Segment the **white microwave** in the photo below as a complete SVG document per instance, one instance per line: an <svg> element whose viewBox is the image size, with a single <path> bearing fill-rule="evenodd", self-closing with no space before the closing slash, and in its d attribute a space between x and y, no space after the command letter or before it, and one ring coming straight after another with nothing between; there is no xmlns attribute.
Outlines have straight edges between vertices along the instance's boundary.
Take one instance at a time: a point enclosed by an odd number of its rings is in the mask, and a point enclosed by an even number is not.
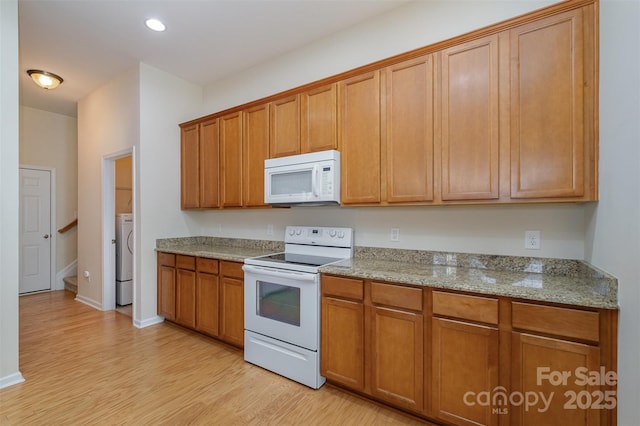
<svg viewBox="0 0 640 426"><path fill-rule="evenodd" d="M264 182L265 188L264 195L265 203L275 205L287 206L298 205L323 205L340 203L340 153L335 150L322 151L265 160Z"/></svg>

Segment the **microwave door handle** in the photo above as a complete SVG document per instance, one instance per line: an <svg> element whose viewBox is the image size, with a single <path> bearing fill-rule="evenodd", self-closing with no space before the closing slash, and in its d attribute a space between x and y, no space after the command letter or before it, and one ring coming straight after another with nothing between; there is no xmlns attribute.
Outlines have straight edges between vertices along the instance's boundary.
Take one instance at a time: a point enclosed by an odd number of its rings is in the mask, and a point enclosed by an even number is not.
<svg viewBox="0 0 640 426"><path fill-rule="evenodd" d="M313 166L312 183L312 194L314 198L318 198L319 196L318 187L317 189L318 183L318 175L319 169L317 164Z"/></svg>

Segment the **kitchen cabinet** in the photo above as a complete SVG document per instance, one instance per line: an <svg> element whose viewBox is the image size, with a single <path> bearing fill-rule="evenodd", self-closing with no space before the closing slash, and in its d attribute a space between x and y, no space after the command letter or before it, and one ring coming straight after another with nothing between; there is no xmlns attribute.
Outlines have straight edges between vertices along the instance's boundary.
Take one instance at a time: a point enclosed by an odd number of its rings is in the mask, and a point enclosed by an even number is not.
<svg viewBox="0 0 640 426"><path fill-rule="evenodd" d="M220 338L225 341L236 346L243 347L244 343L244 275L242 269L242 263L227 261L220 261L221 278L220 289Z"/></svg>
<svg viewBox="0 0 640 426"><path fill-rule="evenodd" d="M337 126L338 120L337 107L337 83L333 83L303 92L300 98L300 120L301 134L300 138L301 152L304 153L328 150L333 150L338 148L338 139Z"/></svg>
<svg viewBox="0 0 640 426"><path fill-rule="evenodd" d="M219 291L218 260L198 257L196 260L197 277L196 286L196 316L195 327L197 331L216 337L219 335Z"/></svg>
<svg viewBox="0 0 640 426"><path fill-rule="evenodd" d="M423 406L423 340L422 289L406 287L376 282L370 282L371 305L369 312L369 321L371 325L371 346L368 352L371 359L371 393L375 397L419 413Z"/></svg>
<svg viewBox="0 0 640 426"><path fill-rule="evenodd" d="M434 147L433 108L434 104L433 85L433 59L431 54L387 67L384 71L384 80L383 85L386 92L385 108L386 112L384 146L382 163L386 165L386 184L382 187L386 193L385 198L388 203L399 203L432 201L434 184L433 180L434 168L433 155Z"/></svg>
<svg viewBox="0 0 640 426"><path fill-rule="evenodd" d="M293 95L271 102L270 107L270 158L300 154L300 95Z"/></svg>
<svg viewBox="0 0 640 426"><path fill-rule="evenodd" d="M181 127L181 209L215 208L219 206L218 182L219 162L218 119L214 118Z"/></svg>
<svg viewBox="0 0 640 426"><path fill-rule="evenodd" d="M242 207L243 201L243 112L239 111L220 117L219 127L221 176L220 190L221 192L221 207Z"/></svg>
<svg viewBox="0 0 640 426"><path fill-rule="evenodd" d="M269 158L269 142L270 138L269 109L269 104L264 104L244 110L244 129L243 133L244 143L244 195L243 199L245 207L260 207L265 206L264 199L264 160Z"/></svg>
<svg viewBox="0 0 640 426"><path fill-rule="evenodd" d="M435 291L432 292L432 304L433 310L431 342L431 377L425 388L430 390L431 416L444 421L462 425L498 425L498 413L493 411L494 406L477 404L473 398L464 398L471 391L473 396L495 389L499 383L499 369L498 299Z"/></svg>
<svg viewBox="0 0 640 426"><path fill-rule="evenodd" d="M364 284L362 280L322 275L321 284L321 374L329 380L358 391L363 391L365 384L365 345L364 310Z"/></svg>
<svg viewBox="0 0 640 426"><path fill-rule="evenodd" d="M600 372L600 314L596 312L573 309L537 305L517 302L512 305L513 328L512 345L512 390L516 392L537 392L547 396L554 395L549 405L544 410L532 409L526 410L524 406L513 407L511 415L512 423L516 425L535 425L541 422L549 424L594 425L601 423L600 415L606 413L604 403L610 408L615 408L606 393L606 387L594 386L582 382L579 368L586 372ZM602 404L598 409L585 409L585 406L598 408Z"/></svg>
<svg viewBox="0 0 640 426"><path fill-rule="evenodd" d="M166 320L173 321L175 318L175 283L176 279L175 260L175 254L157 252L157 314L164 317Z"/></svg>
<svg viewBox="0 0 640 426"><path fill-rule="evenodd" d="M497 199L499 195L499 97L498 35L493 35L451 47L440 52L440 102L438 106L441 119L441 179L442 201L465 200Z"/></svg>
<svg viewBox="0 0 640 426"><path fill-rule="evenodd" d="M596 199L595 166L595 92L595 66L594 5L584 7L519 26L510 31L511 95L510 123L511 129L511 197L520 200L535 198L569 198L589 200Z"/></svg>
<svg viewBox="0 0 640 426"><path fill-rule="evenodd" d="M321 282L321 374L334 383L415 412L421 412L423 405L423 336L422 289L327 275L322 274Z"/></svg>
<svg viewBox="0 0 640 426"><path fill-rule="evenodd" d="M381 144L381 116L380 71L376 70L344 80L340 84L340 103L339 116L340 126L339 145L341 153L341 192L342 204L378 204L381 200L381 160L380 156Z"/></svg>
<svg viewBox="0 0 640 426"><path fill-rule="evenodd" d="M242 347L244 343L244 289L242 263L200 257L158 252L158 302L158 315L162 315L166 320L219 339L235 346Z"/></svg>
<svg viewBox="0 0 640 426"><path fill-rule="evenodd" d="M176 309L175 322L186 327L195 328L196 322L196 284L195 257L191 256L176 255Z"/></svg>

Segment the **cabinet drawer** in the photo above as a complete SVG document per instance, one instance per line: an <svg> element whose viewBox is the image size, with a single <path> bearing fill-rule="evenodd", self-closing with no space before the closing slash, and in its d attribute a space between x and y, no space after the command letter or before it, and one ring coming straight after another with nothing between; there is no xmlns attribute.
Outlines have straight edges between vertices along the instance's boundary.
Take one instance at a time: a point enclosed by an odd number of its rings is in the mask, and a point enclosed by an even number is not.
<svg viewBox="0 0 640 426"><path fill-rule="evenodd" d="M496 299L474 296L451 293L438 291L433 291L432 295L433 299L433 314L438 315L453 317L466 320L475 321L491 324L498 324L498 300Z"/></svg>
<svg viewBox="0 0 640 426"><path fill-rule="evenodd" d="M552 334L566 337L570 337L587 340L595 342L599 342L599 313L568 308L563 308L523 303L517 302L512 302L512 328Z"/></svg>
<svg viewBox="0 0 640 426"><path fill-rule="evenodd" d="M158 253L158 263L163 266L175 267L176 257L174 254L159 252Z"/></svg>
<svg viewBox="0 0 640 426"><path fill-rule="evenodd" d="M371 287L371 299L372 303L397 307L417 311L422 311L422 289L382 283L372 282Z"/></svg>
<svg viewBox="0 0 640 426"><path fill-rule="evenodd" d="M180 269L193 270L195 270L195 256L176 255L176 267Z"/></svg>
<svg viewBox="0 0 640 426"><path fill-rule="evenodd" d="M220 266L221 270L223 276L232 277L241 279L245 278L243 273L242 268L243 263L227 261L222 261Z"/></svg>
<svg viewBox="0 0 640 426"><path fill-rule="evenodd" d="M322 296L328 295L357 300L362 301L364 297L364 284L362 280L322 275L321 282Z"/></svg>
<svg viewBox="0 0 640 426"><path fill-rule="evenodd" d="M197 267L197 271L201 272L213 274L218 274L218 259L212 259L199 257L196 259Z"/></svg>

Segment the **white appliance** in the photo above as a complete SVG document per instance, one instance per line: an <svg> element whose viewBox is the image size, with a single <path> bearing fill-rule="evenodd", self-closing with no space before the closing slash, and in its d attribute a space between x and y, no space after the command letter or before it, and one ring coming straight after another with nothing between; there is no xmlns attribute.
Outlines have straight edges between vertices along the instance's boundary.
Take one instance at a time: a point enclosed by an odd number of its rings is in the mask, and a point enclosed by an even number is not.
<svg viewBox="0 0 640 426"><path fill-rule="evenodd" d="M285 233L285 252L245 259L244 267L244 289L245 327L244 356L245 360L315 389L321 387L327 380L320 375L320 284L319 267L353 257L353 230L349 228L287 226Z"/></svg>
<svg viewBox="0 0 640 426"><path fill-rule="evenodd" d="M340 153L335 150L323 151L277 158L265 160L265 203L269 204L289 206L294 205L311 205L340 204Z"/></svg>
<svg viewBox="0 0 640 426"><path fill-rule="evenodd" d="M133 218L131 213L116 214L116 303L119 305L127 305L132 303L133 293L132 279L133 277Z"/></svg>

